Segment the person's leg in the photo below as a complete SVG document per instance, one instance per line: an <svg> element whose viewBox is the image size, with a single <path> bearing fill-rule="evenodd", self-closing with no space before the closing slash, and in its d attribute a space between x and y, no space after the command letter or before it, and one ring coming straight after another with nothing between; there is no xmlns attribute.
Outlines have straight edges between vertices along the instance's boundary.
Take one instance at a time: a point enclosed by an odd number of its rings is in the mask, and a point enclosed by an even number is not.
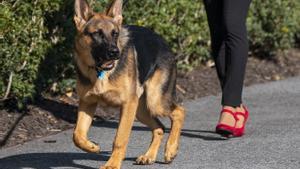
<svg viewBox="0 0 300 169"><path fill-rule="evenodd" d="M249 7L251 0L223 0L224 4L223 9L223 19L226 32L225 44L226 48L226 73L222 89L223 93L222 98L222 104L226 106L235 107L235 112L246 113L242 105L242 92L245 73L246 65L248 54L248 42L247 35L246 20L248 12ZM238 119L235 128L240 128L244 125L245 117L246 116L238 115Z"/></svg>
<svg viewBox="0 0 300 169"><path fill-rule="evenodd" d="M239 107L242 103L242 94L243 84L248 53L248 44L246 24L246 19L250 2L252 0L223 0L223 17L224 25L226 33L225 41L226 51L226 70L224 82L223 87L222 104L228 106L235 107Z"/></svg>
<svg viewBox="0 0 300 169"><path fill-rule="evenodd" d="M224 41L225 35L223 23L222 18L223 18L222 14L223 10L223 4L222 0L204 0L204 3L206 11L209 27L211 39L211 42L212 56L214 60L216 67L217 72L221 87L222 88L225 77L225 45Z"/></svg>
<svg viewBox="0 0 300 169"><path fill-rule="evenodd" d="M220 83L222 89L223 89L225 76L226 69L225 64L225 36L226 34L223 23L223 1L221 0L204 0L204 3L207 15L208 22L210 31L211 41L212 56L214 60L216 67L216 69ZM234 127L235 123L235 121L234 117L230 114L226 113L222 113L220 116L218 124L223 124L227 125L232 126ZM230 110L233 112L236 110L232 107L226 105L222 108Z"/></svg>

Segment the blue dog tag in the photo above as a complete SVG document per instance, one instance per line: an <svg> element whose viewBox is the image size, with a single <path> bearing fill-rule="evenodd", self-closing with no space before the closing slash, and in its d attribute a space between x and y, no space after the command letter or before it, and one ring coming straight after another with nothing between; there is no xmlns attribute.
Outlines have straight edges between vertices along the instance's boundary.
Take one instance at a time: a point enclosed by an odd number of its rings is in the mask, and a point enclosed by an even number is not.
<svg viewBox="0 0 300 169"><path fill-rule="evenodd" d="M98 71L97 74L98 79L103 79L105 75L105 71Z"/></svg>

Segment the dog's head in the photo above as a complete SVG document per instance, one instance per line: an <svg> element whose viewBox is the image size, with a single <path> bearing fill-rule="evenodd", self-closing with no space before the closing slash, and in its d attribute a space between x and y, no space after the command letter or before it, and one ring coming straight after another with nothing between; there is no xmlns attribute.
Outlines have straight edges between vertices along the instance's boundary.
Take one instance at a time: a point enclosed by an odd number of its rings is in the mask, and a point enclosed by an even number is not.
<svg viewBox="0 0 300 169"><path fill-rule="evenodd" d="M97 13L92 10L89 6L86 0L75 0L75 14L74 19L77 30L77 36L75 46L77 53L80 53L81 57L84 57L84 62L90 67L94 67L97 71L106 70L110 70L114 68L116 60L120 59L122 45L120 41L120 35L122 27L122 0L114 0L108 8L102 13Z"/></svg>

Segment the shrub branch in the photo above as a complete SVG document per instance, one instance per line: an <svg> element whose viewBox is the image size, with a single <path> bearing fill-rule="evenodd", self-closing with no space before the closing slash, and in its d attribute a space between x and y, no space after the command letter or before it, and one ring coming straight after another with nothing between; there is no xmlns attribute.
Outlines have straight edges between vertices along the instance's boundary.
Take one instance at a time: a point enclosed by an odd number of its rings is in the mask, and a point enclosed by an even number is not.
<svg viewBox="0 0 300 169"><path fill-rule="evenodd" d="M9 78L8 86L7 87L4 97L0 99L0 101L3 101L7 99L11 89L11 86L13 78L14 73L12 72L11 71Z"/></svg>
<svg viewBox="0 0 300 169"><path fill-rule="evenodd" d="M1 101L7 100L10 93L13 79L14 73L13 71L12 71L9 76L9 80L5 94L0 100ZM27 61L24 61L21 67L17 70L18 72L24 69L27 63Z"/></svg>

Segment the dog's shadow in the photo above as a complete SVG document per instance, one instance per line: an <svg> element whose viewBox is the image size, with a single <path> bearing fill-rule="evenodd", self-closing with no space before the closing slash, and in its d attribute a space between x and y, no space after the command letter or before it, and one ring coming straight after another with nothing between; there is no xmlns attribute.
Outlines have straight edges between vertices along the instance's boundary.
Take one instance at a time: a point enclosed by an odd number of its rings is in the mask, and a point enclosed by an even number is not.
<svg viewBox="0 0 300 169"><path fill-rule="evenodd" d="M181 135L182 137L197 138L207 141L224 141L228 139L226 138L221 136L213 131L205 130L200 130L186 129L182 129ZM93 122L93 126L103 128L112 128L116 129L118 126L118 122L114 120L113 121L97 122ZM150 129L146 127L140 126L133 126L132 129L134 131L150 131ZM166 133L170 133L170 128L166 128L165 131Z"/></svg>
<svg viewBox="0 0 300 169"><path fill-rule="evenodd" d="M88 169L97 169L99 166L99 161L106 162L111 157L111 152L107 151L104 151L98 154L92 153L82 153L68 152L62 153L64 152L58 153L31 153L15 155L7 157L0 159L0 169L22 169L26 168L35 169L42 169L65 168ZM134 165L138 165L135 163L136 157L128 157L123 160L126 161L132 161ZM95 167L90 167L92 166L91 161L95 161ZM156 162L163 165L167 163L161 162ZM83 162L87 160L89 162Z"/></svg>
<svg viewBox="0 0 300 169"><path fill-rule="evenodd" d="M91 153L76 153L72 152L58 153L31 153L15 155L7 157L0 159L0 165L1 169L22 169L26 168L35 169L47 169L60 168L93 169L98 169L99 165L99 161L102 161L103 163L109 159L111 152L104 151L99 154ZM139 165L135 163L136 157L128 157L123 160L126 161L132 161L134 165ZM161 164L168 164L163 162L155 162ZM93 160L95 164L95 167L93 167Z"/></svg>
<svg viewBox="0 0 300 169"><path fill-rule="evenodd" d="M30 153L11 156L0 159L0 163L1 169L21 169L25 168L42 169L53 169L51 168L56 167L61 168L59 167L69 168L90 169L95 169L95 168L83 165L76 162L76 160L80 160L99 161L107 161L110 155L111 154L107 152L103 152L99 154L81 153L73 153L69 152L67 153Z"/></svg>

